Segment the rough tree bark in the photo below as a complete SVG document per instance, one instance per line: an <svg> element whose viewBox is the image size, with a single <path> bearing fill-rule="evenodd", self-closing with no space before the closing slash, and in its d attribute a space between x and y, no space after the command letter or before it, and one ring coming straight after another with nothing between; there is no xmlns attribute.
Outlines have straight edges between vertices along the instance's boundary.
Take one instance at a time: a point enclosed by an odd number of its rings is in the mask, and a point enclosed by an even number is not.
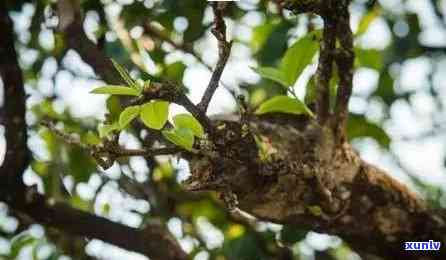
<svg viewBox="0 0 446 260"><path fill-rule="evenodd" d="M184 152L180 153L191 162L192 177L183 185L190 191L210 190L219 192L230 207L235 206L263 220L306 228L339 236L365 258L374 255L387 259L402 257L417 259L439 259L444 252L446 240L446 212L432 210L404 186L376 167L364 162L347 142L345 128L348 112L347 108L352 86L353 62L352 36L349 25L348 0L290 0L281 2L284 7L297 13L311 12L322 16L325 24L317 75L317 86L318 92L315 119L304 116L276 115L257 117L244 110L240 115L211 120L206 116L206 109L218 84L229 53L231 43L226 41L221 9L224 5L214 4L215 20L214 34L219 41L219 62L202 102L197 106L190 102L188 98L169 83L157 83L144 93L144 98L135 102L143 102L157 97L184 105L204 126L209 136L209 142L196 145L197 153ZM9 195L3 194L10 206L33 217L37 221L78 235L99 238L126 248L147 254L155 259L186 259L184 252L161 230L160 241L145 241L137 231L86 213L78 212L65 206L48 204L44 197L34 196L28 201L24 195L19 203ZM9 153L1 170L2 177L19 175L26 165L26 140L21 133L25 132L23 86L13 47L12 32L6 28L11 25L6 13L2 11L0 28L7 37L0 40L0 49L2 56L12 55L6 64L0 64L0 71L5 84L7 99L14 98L18 100L15 106L5 103L6 140L19 140L20 147L7 150L19 154L20 164L15 165ZM403 252L404 241L430 240L442 241L442 251L435 254ZM328 84L334 64L338 69L340 82L334 112L328 110ZM98 61L103 55L91 49L77 49L86 60L90 60L99 74L110 75L109 67L104 60ZM133 235L137 246L117 240L122 231L123 236ZM268 150L261 155L257 144L261 140L268 144ZM79 220L75 229L66 223L65 217L74 217L73 221ZM98 221L101 230L85 230ZM46 210L36 214L36 205ZM13 192L8 186L2 184L1 189ZM147 150L133 153L147 155ZM112 234L104 232L104 228L112 230ZM14 67L14 76L7 71ZM22 194L31 194L28 190ZM169 249L176 253L169 254Z"/></svg>

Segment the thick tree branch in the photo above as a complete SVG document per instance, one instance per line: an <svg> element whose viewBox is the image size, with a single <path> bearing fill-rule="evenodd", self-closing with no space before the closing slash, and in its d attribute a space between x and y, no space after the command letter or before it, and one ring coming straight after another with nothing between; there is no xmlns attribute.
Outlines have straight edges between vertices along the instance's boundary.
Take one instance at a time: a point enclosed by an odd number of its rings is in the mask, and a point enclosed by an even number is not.
<svg viewBox="0 0 446 260"><path fill-rule="evenodd" d="M446 244L446 212L431 210L405 187L382 171L362 161L350 145L342 137L328 125L292 116L249 117L241 124L239 120L211 123L204 113L217 87L226 62L220 53L220 70L218 63L202 101L198 107L191 103L178 88L166 88L163 83L157 83L144 93L146 99L160 98L183 104L209 131L213 131L213 139L219 146L208 153L199 153L191 155L190 161L192 176L188 182L197 190L208 189L235 196L240 208L263 220L309 228L318 231L341 236L356 251L371 254L377 254L390 259L419 259L421 253L411 254L402 250L404 241L435 240ZM321 100L327 100L328 83L331 77L333 60L337 63L340 82L337 105L335 111L339 117L335 117L336 130L345 124L348 102L351 92L353 61L352 37L348 21L347 0L322 1L301 1L289 0L285 6L296 12L313 12L322 16L326 24L325 30L332 31L331 37L327 31L324 40L333 52L321 51L320 74L318 88L322 88ZM115 237L115 230L109 232L109 223L100 221L100 229L91 234L88 230L66 227L66 219L74 218L94 222L93 217L58 204L51 205L31 192L23 206L18 202L16 208L42 222L63 228L75 234L87 236ZM148 231L157 234L160 241L167 241L160 245L162 251L172 247L176 255L169 255L173 259L184 254L177 246L173 247L167 234L154 227ZM221 29L223 21L222 14L215 4L217 32L213 32L222 46L228 43ZM255 139L260 136L268 140L268 150L261 159ZM124 232L129 240L133 237L142 238L142 234L133 233L128 237L129 228L120 226L117 230ZM442 255L424 254L425 259L441 259ZM138 239L135 250L148 250L140 244L145 240ZM126 241L117 241L122 247L134 245ZM326 102L320 115L329 115ZM44 209L45 216L39 216L37 209ZM340 48L336 49L334 36L339 40ZM155 250L156 245L148 245ZM212 128L217 124L222 127Z"/></svg>
<svg viewBox="0 0 446 260"><path fill-rule="evenodd" d="M8 13L5 1L1 1L0 6L0 74L4 89L3 106L0 114L1 123L4 127L7 146L5 157L3 163L0 168L0 194L8 189L16 190L20 192L22 185L22 174L27 166L29 153L27 147L27 136L25 114L26 101L23 83L22 73L18 63L17 54L14 47L13 25Z"/></svg>
<svg viewBox="0 0 446 260"><path fill-rule="evenodd" d="M227 131L232 132L232 139L222 141L228 144L218 156L218 160L213 160L205 155L197 155L191 162L192 177L187 181L186 185L192 184L198 190L215 190L221 192L230 190L236 195L239 208L261 219L340 236L356 251L379 255L391 259L402 257L406 259L417 259L421 256L431 259L441 259L440 254L423 253L412 254L403 250L404 241L440 241L443 246L446 242L446 212L429 209L419 198L404 186L381 170L361 160L358 155L349 144L335 142L336 138L335 133L327 126L321 126L316 122L300 121L294 116L278 117L255 119L249 121L250 128L259 136L264 136L274 152L266 159L259 159L253 155L255 147L248 144L249 137L240 138L240 132L235 132L239 127L233 122L225 122L232 125ZM442 246L443 254L446 249Z"/></svg>
<svg viewBox="0 0 446 260"><path fill-rule="evenodd" d="M164 226L153 224L148 225L142 230L129 227L109 220L105 218L93 215L70 207L62 203L49 203L45 197L36 193L31 189L27 191L27 201L15 201L10 206L20 214L24 214L36 221L46 226L53 227L74 235L85 237L91 239L96 238L123 248L129 250L141 253L151 258L160 260L169 259L173 260L182 259L187 259L186 255L173 237L166 231Z"/></svg>

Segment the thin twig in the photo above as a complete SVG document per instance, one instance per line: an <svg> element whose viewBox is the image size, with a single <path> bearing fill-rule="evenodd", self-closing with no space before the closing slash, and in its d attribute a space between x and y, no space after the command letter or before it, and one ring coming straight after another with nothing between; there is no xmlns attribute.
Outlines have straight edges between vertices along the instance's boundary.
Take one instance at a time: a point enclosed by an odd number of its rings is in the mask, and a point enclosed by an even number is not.
<svg viewBox="0 0 446 260"><path fill-rule="evenodd" d="M177 153L181 151L182 150L177 147L162 147L164 148L144 149L126 149L122 148L115 151L115 153L118 157L139 156L149 157L159 155L168 155Z"/></svg>
<svg viewBox="0 0 446 260"><path fill-rule="evenodd" d="M160 155L168 155L177 153L183 151L183 149L176 147L149 148L143 149L127 149L120 146L115 142L106 142L101 146L92 146L86 145L81 142L79 137L74 135L68 134L56 128L56 126L50 121L45 120L40 124L46 127L52 132L58 136L62 139L67 143L71 145L77 146L88 151L95 159L100 166L104 168L109 168L113 164L115 160L121 157L139 156L150 157Z"/></svg>
<svg viewBox="0 0 446 260"><path fill-rule="evenodd" d="M153 37L157 38L162 41L166 42L173 46L176 49L184 52L185 53L192 55L199 63L206 67L206 69L212 73L213 69L211 65L204 61L202 57L196 52L194 50L192 46L192 45L177 42L172 39L165 33L156 28L149 23L145 23L144 26L145 31L151 35ZM220 79L220 83L235 99L237 95L234 90L231 89L226 83L221 80Z"/></svg>
<svg viewBox="0 0 446 260"><path fill-rule="evenodd" d="M210 102L217 88L224 69L229 57L232 44L232 42L228 42L226 38L226 27L223 16L223 9L221 3L217 2L213 2L212 6L214 13L214 26L212 32L218 41L219 56L218 61L210 79L209 83L201 100L198 106L202 111L206 112Z"/></svg>
<svg viewBox="0 0 446 260"><path fill-rule="evenodd" d="M155 82L151 83L150 88L146 88L144 91L144 96L136 100L133 104L137 104L146 102L153 99L162 99L171 102L175 103L182 106L192 114L202 125L208 134L212 137L214 132L214 128L208 116L206 116L205 111L202 110L189 99L182 91L183 87L175 85L175 83L168 81L161 82Z"/></svg>
<svg viewBox="0 0 446 260"><path fill-rule="evenodd" d="M89 149L87 148L89 147L82 143L79 137L71 134L68 134L59 129L55 126L53 122L46 120L42 120L44 121L40 122L41 125L46 127L52 132L59 137L64 140L64 142L68 143L68 144L80 147L84 149Z"/></svg>
<svg viewBox="0 0 446 260"><path fill-rule="evenodd" d="M186 53L190 54L201 63L206 66L206 67L211 68L193 49L191 45L188 45L184 43L179 43L170 38L166 33L158 29L152 25L148 22L147 21L144 25L144 27L145 31L152 36L159 39L160 40L168 43L174 47L175 49L180 50Z"/></svg>

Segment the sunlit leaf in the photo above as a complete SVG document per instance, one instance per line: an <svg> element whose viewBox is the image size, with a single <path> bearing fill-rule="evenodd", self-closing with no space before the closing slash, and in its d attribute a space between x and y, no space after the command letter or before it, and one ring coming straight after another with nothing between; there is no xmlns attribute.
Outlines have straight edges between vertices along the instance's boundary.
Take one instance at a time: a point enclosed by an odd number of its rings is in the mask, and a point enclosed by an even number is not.
<svg viewBox="0 0 446 260"><path fill-rule="evenodd" d="M129 87L133 88L139 91L141 90L141 86L134 80L131 77L125 68L118 63L112 59L111 60L113 64L113 65L120 75L123 80L127 83Z"/></svg>
<svg viewBox="0 0 446 260"><path fill-rule="evenodd" d="M261 114L276 112L282 113L295 114L307 114L313 117L314 115L312 112L304 103L297 99L286 96L276 96L261 104L255 113L260 115Z"/></svg>
<svg viewBox="0 0 446 260"><path fill-rule="evenodd" d="M253 30L252 38L251 39L251 43L250 43L253 50L255 52L262 48L262 47L266 42L277 24L278 23L266 23L255 27Z"/></svg>
<svg viewBox="0 0 446 260"><path fill-rule="evenodd" d="M380 70L382 68L383 64L383 55L382 51L375 49L367 49L355 48L356 61L356 65L358 66L371 68L376 70Z"/></svg>
<svg viewBox="0 0 446 260"><path fill-rule="evenodd" d="M168 117L168 113L169 103L165 101L153 101L143 105L141 108L140 117L144 124L148 127L153 129L160 130L164 126L166 122Z"/></svg>
<svg viewBox="0 0 446 260"><path fill-rule="evenodd" d="M316 31L309 34L295 42L286 52L284 56L281 61L280 67L279 69L284 76L288 86L292 86L305 68L310 64L319 47L319 43L317 38L321 31Z"/></svg>
<svg viewBox="0 0 446 260"><path fill-rule="evenodd" d="M116 122L112 124L104 124L99 126L98 129L99 134L100 138L103 138L107 136L113 131L118 130L120 129L119 124L120 123Z"/></svg>
<svg viewBox="0 0 446 260"><path fill-rule="evenodd" d="M119 96L110 96L107 98L106 105L108 113L107 115L107 119L113 122L118 121L119 119L120 114L123 110L121 104L121 102Z"/></svg>
<svg viewBox="0 0 446 260"><path fill-rule="evenodd" d="M192 130L193 134L201 139L204 135L204 131L202 126L199 121L189 114L178 114L180 115L176 115L173 119L176 128L186 128Z"/></svg>
<svg viewBox="0 0 446 260"><path fill-rule="evenodd" d="M105 86L96 88L89 93L100 94L120 95L136 96L139 96L141 92L142 91L136 90L136 89L124 86L112 85L109 85Z"/></svg>
<svg viewBox="0 0 446 260"><path fill-rule="evenodd" d="M186 68L186 67L182 62L178 61L179 62L175 62L166 66L164 71L163 72L163 77L179 82L181 82L183 78L184 72Z"/></svg>
<svg viewBox="0 0 446 260"><path fill-rule="evenodd" d="M168 140L173 143L185 149L191 151L194 143L194 135L192 131L192 130L185 128L173 128L175 129L162 131L163 136Z"/></svg>
<svg viewBox="0 0 446 260"><path fill-rule="evenodd" d="M280 84L286 88L290 86L290 85L287 80L287 77L279 70L275 68L269 67L262 67L255 69L255 70L258 74L264 78L266 78L274 81Z"/></svg>
<svg viewBox="0 0 446 260"><path fill-rule="evenodd" d="M96 145L100 144L101 140L99 136L90 130L89 131L81 136L81 140L83 144L84 143L90 145Z"/></svg>
<svg viewBox="0 0 446 260"><path fill-rule="evenodd" d="M141 108L140 106L129 106L131 107L127 107L120 115L119 120L119 125L121 129L125 128L132 120L139 116Z"/></svg>

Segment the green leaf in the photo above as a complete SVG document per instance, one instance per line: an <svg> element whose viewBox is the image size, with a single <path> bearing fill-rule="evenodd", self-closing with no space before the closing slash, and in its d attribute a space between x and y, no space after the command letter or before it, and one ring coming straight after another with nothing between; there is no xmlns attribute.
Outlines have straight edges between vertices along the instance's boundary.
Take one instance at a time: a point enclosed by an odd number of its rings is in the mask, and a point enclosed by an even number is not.
<svg viewBox="0 0 446 260"><path fill-rule="evenodd" d="M266 101L259 106L255 113L260 115L261 114L276 112L282 113L295 114L307 114L314 118L314 114L312 112L304 103L297 99L286 96L276 96Z"/></svg>
<svg viewBox="0 0 446 260"><path fill-rule="evenodd" d="M181 82L183 78L186 67L182 62L178 61L168 65L167 64L163 72L163 77L173 80L177 82Z"/></svg>
<svg viewBox="0 0 446 260"><path fill-rule="evenodd" d="M193 134L197 137L202 138L204 135L204 131L202 126L199 121L189 114L178 114L180 115L176 115L173 119L174 123L177 128L186 128L192 130Z"/></svg>
<svg viewBox="0 0 446 260"><path fill-rule="evenodd" d="M100 138L103 138L107 136L113 131L118 130L120 129L119 124L120 123L116 122L112 124L104 124L98 127L98 130Z"/></svg>
<svg viewBox="0 0 446 260"><path fill-rule="evenodd" d="M139 116L141 108L140 106L129 106L131 107L127 107L120 115L119 119L119 123L120 129L122 129L126 127L130 122L138 116Z"/></svg>
<svg viewBox="0 0 446 260"><path fill-rule="evenodd" d="M286 52L284 56L281 61L280 68L281 73L286 76L286 81L290 87L292 86L305 68L311 63L314 56L318 50L319 45L317 40L315 39L317 34L320 34L320 31L316 31L311 33L300 39L291 46Z"/></svg>
<svg viewBox="0 0 446 260"><path fill-rule="evenodd" d="M374 139L384 148L388 149L390 144L391 139L390 138L385 131L385 130L376 124L367 120L363 115L354 114L350 114L347 126L347 130L348 138L351 139L362 137L370 137Z"/></svg>
<svg viewBox="0 0 446 260"><path fill-rule="evenodd" d="M255 70L258 74L264 78L266 78L274 81L280 84L286 88L288 88L290 85L288 81L287 82L287 77L279 70L275 68L269 67L262 67L255 69Z"/></svg>
<svg viewBox="0 0 446 260"><path fill-rule="evenodd" d="M101 143L101 140L98 135L96 135L93 131L89 130L85 134L81 135L81 142L90 145L97 145Z"/></svg>
<svg viewBox="0 0 446 260"><path fill-rule="evenodd" d="M11 259L16 259L20 253L22 249L29 245L30 245L37 241L37 239L31 236L26 233L21 233L23 234L18 235L12 239L11 244L10 255Z"/></svg>
<svg viewBox="0 0 446 260"><path fill-rule="evenodd" d="M141 109L140 117L144 124L148 127L154 129L159 130L164 126L166 122L168 117L168 113L169 103L165 101L155 101L144 104Z"/></svg>
<svg viewBox="0 0 446 260"><path fill-rule="evenodd" d="M251 40L250 45L253 51L256 52L261 49L266 42L276 26L277 26L277 23L273 23L269 22L271 23L265 23L255 27L253 30L252 36Z"/></svg>
<svg viewBox="0 0 446 260"><path fill-rule="evenodd" d="M380 14L381 13L379 8L374 8L374 9L362 17L359 23L358 28L355 34L355 36L359 36L365 33L370 25L375 19L375 18L379 16Z"/></svg>
<svg viewBox="0 0 446 260"><path fill-rule="evenodd" d="M263 77L270 79L279 83L287 88L294 85L295 82L300 75L303 71L311 62L318 49L319 44L318 43L317 36L320 35L320 31L316 31L311 33L300 39L289 48L285 53L281 61L279 68L265 67L261 67L255 70Z"/></svg>
<svg viewBox="0 0 446 260"><path fill-rule="evenodd" d="M96 88L89 93L100 94L120 95L139 96L141 92L142 91L136 90L136 89L124 86L112 85L109 85L105 86Z"/></svg>
<svg viewBox="0 0 446 260"><path fill-rule="evenodd" d="M187 128L173 128L175 129L162 131L163 136L168 140L173 143L187 150L191 151L194 143L194 134L192 130Z"/></svg>
<svg viewBox="0 0 446 260"><path fill-rule="evenodd" d="M365 49L355 48L356 64L354 65L359 66L371 68L377 70L381 70L383 66L384 62L383 52L379 50L375 49Z"/></svg>
<svg viewBox="0 0 446 260"><path fill-rule="evenodd" d="M107 119L112 122L118 121L119 119L120 114L123 110L121 104L121 102L119 96L112 96L114 95L107 97L106 105L108 112Z"/></svg>
<svg viewBox="0 0 446 260"><path fill-rule="evenodd" d="M131 78L127 70L122 66L118 63L112 59L111 60L113 64L113 65L120 75L123 80L132 88L137 90L141 90L141 86L134 80Z"/></svg>

